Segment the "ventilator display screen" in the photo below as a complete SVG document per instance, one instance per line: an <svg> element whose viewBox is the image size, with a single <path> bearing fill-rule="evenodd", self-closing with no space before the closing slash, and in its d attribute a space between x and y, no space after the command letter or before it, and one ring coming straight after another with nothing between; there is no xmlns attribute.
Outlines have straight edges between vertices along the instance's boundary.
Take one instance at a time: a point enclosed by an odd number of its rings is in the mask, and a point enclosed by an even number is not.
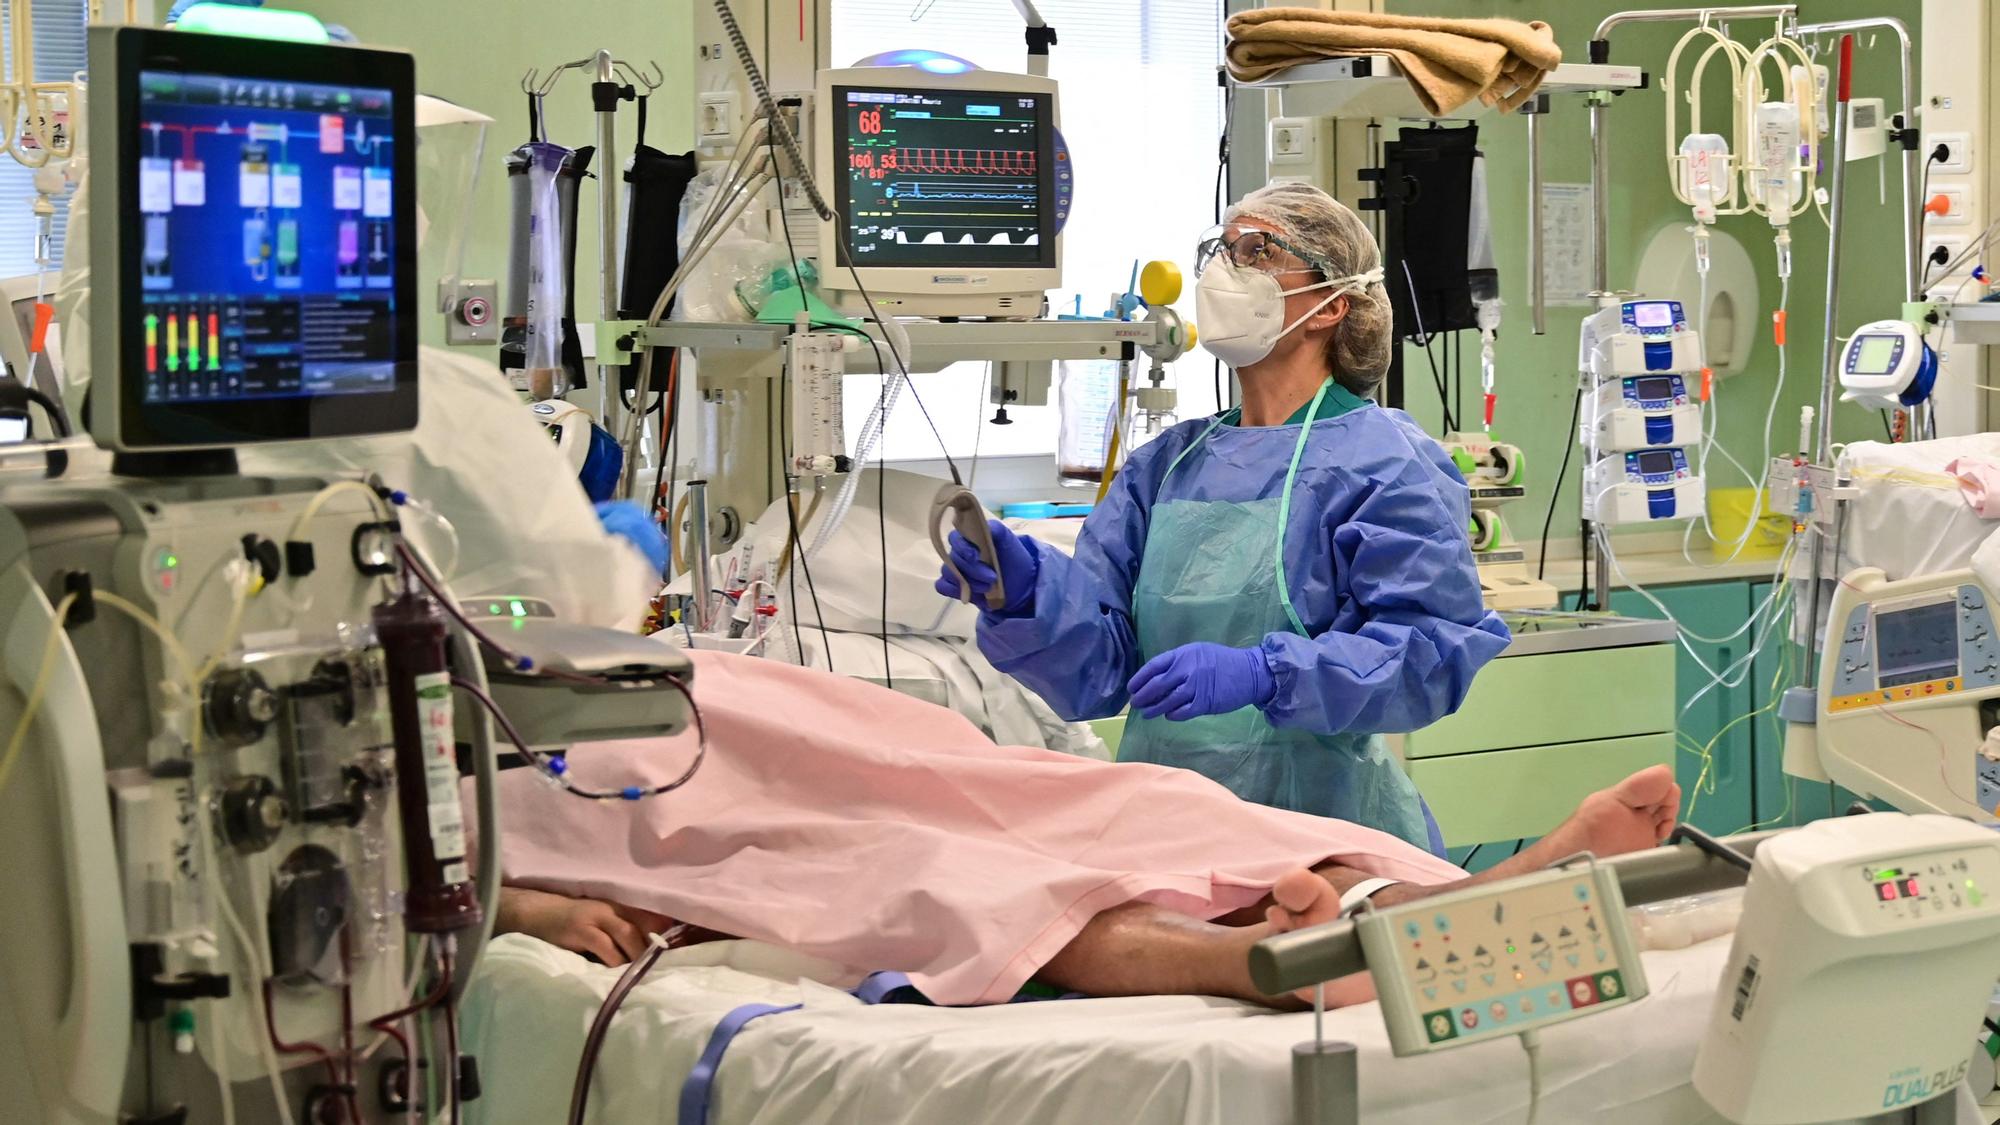
<svg viewBox="0 0 2000 1125"><path fill-rule="evenodd" d="M402 247L397 246L396 161L395 99L388 89L162 70L139 73L136 217L141 227L140 301L124 310L128 330L143 335L142 403L185 403L388 393L397 385L396 294Z"/></svg>
<svg viewBox="0 0 2000 1125"><path fill-rule="evenodd" d="M1053 268L1056 263L1055 234L1056 163L1052 95L1033 92L1005 93L933 88L867 88L834 86L833 166L844 263L866 267Z"/></svg>
<svg viewBox="0 0 2000 1125"><path fill-rule="evenodd" d="M1949 600L1875 615L1877 680L1880 687L1888 687L1925 682L1955 675L1958 669L1958 642L1956 602Z"/></svg>
<svg viewBox="0 0 2000 1125"><path fill-rule="evenodd" d="M1898 339L1892 336L1878 335L1861 336L1855 343L1853 360L1849 371L1856 374L1881 375L1891 371L1896 358Z"/></svg>

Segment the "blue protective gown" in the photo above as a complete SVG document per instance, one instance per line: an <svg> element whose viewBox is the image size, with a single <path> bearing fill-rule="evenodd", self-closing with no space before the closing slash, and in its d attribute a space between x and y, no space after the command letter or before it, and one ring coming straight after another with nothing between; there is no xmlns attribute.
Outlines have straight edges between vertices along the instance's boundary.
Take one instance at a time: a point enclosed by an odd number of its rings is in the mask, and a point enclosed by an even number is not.
<svg viewBox="0 0 2000 1125"><path fill-rule="evenodd" d="M1506 646L1510 637L1496 615L1485 610L1466 532L1469 505L1464 481L1441 448L1400 411L1380 408L1329 385L1343 412L1318 411L1302 444L1299 426L1243 427L1199 419L1180 424L1136 451L1083 528L1073 558L1029 540L1040 564L1031 616L981 615L977 642L990 661L1035 690L1061 716L1073 720L1109 717L1127 706L1126 683L1147 658L1194 640L1261 648L1274 672L1277 692L1266 706L1182 722L1129 719L1120 757L1195 768L1251 801L1362 823L1427 846L1425 815L1415 787L1377 735L1419 729L1457 709L1478 669Z"/></svg>

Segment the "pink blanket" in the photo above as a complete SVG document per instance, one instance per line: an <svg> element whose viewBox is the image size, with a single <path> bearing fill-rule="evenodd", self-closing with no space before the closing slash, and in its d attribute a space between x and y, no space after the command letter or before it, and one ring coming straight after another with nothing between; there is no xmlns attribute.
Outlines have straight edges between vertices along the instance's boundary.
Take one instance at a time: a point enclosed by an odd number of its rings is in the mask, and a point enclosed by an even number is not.
<svg viewBox="0 0 2000 1125"><path fill-rule="evenodd" d="M1394 837L1346 823L1251 805L1195 773L1143 764L1105 764L1038 749L996 746L954 713L878 687L765 660L698 651L695 690L711 737L707 764L682 790L635 804L590 802L562 793L528 769L502 775L502 866L509 883L624 903L714 930L769 942L860 970L902 969L929 998L944 1004L1004 1002L1100 911L1137 899L1206 920L1255 903L1287 871L1335 859L1369 873L1416 882L1447 882L1463 872ZM610 742L576 749L569 759L579 776L600 783L667 780L685 768L692 738Z"/></svg>

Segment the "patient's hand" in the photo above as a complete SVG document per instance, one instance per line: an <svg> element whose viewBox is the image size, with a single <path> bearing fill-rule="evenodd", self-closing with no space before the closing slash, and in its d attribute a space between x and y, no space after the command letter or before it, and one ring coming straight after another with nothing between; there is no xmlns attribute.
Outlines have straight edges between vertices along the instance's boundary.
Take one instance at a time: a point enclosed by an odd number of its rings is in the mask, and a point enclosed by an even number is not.
<svg viewBox="0 0 2000 1125"><path fill-rule="evenodd" d="M639 956L647 947L648 935L664 931L673 925L672 920L645 910L591 899L583 899L518 887L503 887L500 892L496 933L519 932L571 951L592 956L607 966L620 966Z"/></svg>

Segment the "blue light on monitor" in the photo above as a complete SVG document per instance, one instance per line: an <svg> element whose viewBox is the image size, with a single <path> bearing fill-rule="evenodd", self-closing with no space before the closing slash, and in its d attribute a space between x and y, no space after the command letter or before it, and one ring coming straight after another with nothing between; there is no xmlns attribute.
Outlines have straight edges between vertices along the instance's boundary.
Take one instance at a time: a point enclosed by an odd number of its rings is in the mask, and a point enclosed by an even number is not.
<svg viewBox="0 0 2000 1125"><path fill-rule="evenodd" d="M914 67L935 74L947 75L968 73L979 69L974 63L963 58L941 52L923 49L899 49L868 56L854 63L855 67Z"/></svg>

